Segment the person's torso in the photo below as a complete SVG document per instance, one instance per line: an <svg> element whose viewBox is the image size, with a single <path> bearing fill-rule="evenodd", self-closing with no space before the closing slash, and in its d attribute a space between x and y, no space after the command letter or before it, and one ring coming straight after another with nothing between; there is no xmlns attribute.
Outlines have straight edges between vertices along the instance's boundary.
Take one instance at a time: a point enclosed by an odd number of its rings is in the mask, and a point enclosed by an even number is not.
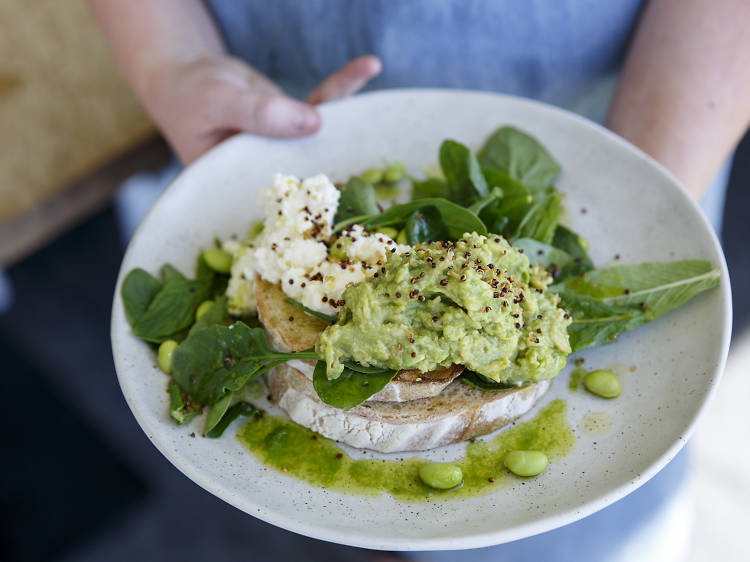
<svg viewBox="0 0 750 562"><path fill-rule="evenodd" d="M319 82L354 57L365 54L377 54L383 62L383 73L368 85L369 89L395 87L444 87L490 90L536 98L561 105L570 105L604 76L612 74L619 67L643 0L620 0L613 2L594 0L304 0L209 0L209 4L230 51L268 76L294 95L302 97Z"/></svg>

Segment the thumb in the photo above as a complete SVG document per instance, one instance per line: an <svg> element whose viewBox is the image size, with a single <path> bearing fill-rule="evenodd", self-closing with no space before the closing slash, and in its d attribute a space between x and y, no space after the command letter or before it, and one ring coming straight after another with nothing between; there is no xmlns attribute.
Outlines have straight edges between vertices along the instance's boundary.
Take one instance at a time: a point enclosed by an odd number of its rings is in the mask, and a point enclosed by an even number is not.
<svg viewBox="0 0 750 562"><path fill-rule="evenodd" d="M317 111L310 105L282 95L272 94L258 94L251 91L246 91L236 94L224 107L221 125L231 129L239 130L259 135L284 138L302 136L312 134L319 129L321 120Z"/></svg>

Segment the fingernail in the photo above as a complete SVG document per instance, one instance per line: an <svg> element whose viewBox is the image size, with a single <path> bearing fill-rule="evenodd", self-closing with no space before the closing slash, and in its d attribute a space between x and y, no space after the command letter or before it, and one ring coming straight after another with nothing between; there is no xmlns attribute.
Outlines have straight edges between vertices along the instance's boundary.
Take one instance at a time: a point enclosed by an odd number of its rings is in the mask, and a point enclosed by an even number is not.
<svg viewBox="0 0 750 562"><path fill-rule="evenodd" d="M305 110L298 112L296 124L297 128L303 131L312 131L317 129L320 122L320 118L317 112L312 109L305 109Z"/></svg>

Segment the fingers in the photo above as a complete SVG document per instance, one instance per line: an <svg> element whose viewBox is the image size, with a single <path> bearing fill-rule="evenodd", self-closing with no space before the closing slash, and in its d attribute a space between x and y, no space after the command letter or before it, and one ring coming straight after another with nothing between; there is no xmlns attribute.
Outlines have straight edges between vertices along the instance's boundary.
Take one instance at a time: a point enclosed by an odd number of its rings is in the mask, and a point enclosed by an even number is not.
<svg viewBox="0 0 750 562"><path fill-rule="evenodd" d="M321 83L309 96L307 100L310 104L318 104L352 95L361 88L371 79L379 74L382 69L382 63L376 56L366 55L352 60Z"/></svg>
<svg viewBox="0 0 750 562"><path fill-rule="evenodd" d="M231 129L244 131L259 135L274 137L292 137L308 135L315 132L319 129L321 121L318 113L311 105L280 95L264 95L246 91L227 100L222 117L222 125Z"/></svg>

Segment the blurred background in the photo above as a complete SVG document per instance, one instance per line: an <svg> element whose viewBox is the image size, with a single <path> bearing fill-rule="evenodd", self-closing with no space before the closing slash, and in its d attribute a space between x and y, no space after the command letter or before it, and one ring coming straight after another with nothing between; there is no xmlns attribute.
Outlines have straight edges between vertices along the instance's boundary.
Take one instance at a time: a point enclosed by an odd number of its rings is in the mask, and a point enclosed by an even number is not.
<svg viewBox="0 0 750 562"><path fill-rule="evenodd" d="M148 442L124 402L114 373L109 340L110 310L116 276L125 244L112 206L119 185L134 173L159 169L170 161L170 152L118 74L109 51L82 1L40 1L4 0L0 5L0 276L0 376L5 430L0 438L0 560L95 560L234 559L286 559L303 548L309 560L363 560L368 553L319 542L276 529L233 509L186 479ZM722 240L734 288L734 332L727 374L692 443L692 483L681 507L693 523L688 560L741 560L747 551L744 533L750 526L750 449L747 445L750 353L750 296L743 291L750 280L750 188L750 138L745 138L737 150L727 196Z"/></svg>

